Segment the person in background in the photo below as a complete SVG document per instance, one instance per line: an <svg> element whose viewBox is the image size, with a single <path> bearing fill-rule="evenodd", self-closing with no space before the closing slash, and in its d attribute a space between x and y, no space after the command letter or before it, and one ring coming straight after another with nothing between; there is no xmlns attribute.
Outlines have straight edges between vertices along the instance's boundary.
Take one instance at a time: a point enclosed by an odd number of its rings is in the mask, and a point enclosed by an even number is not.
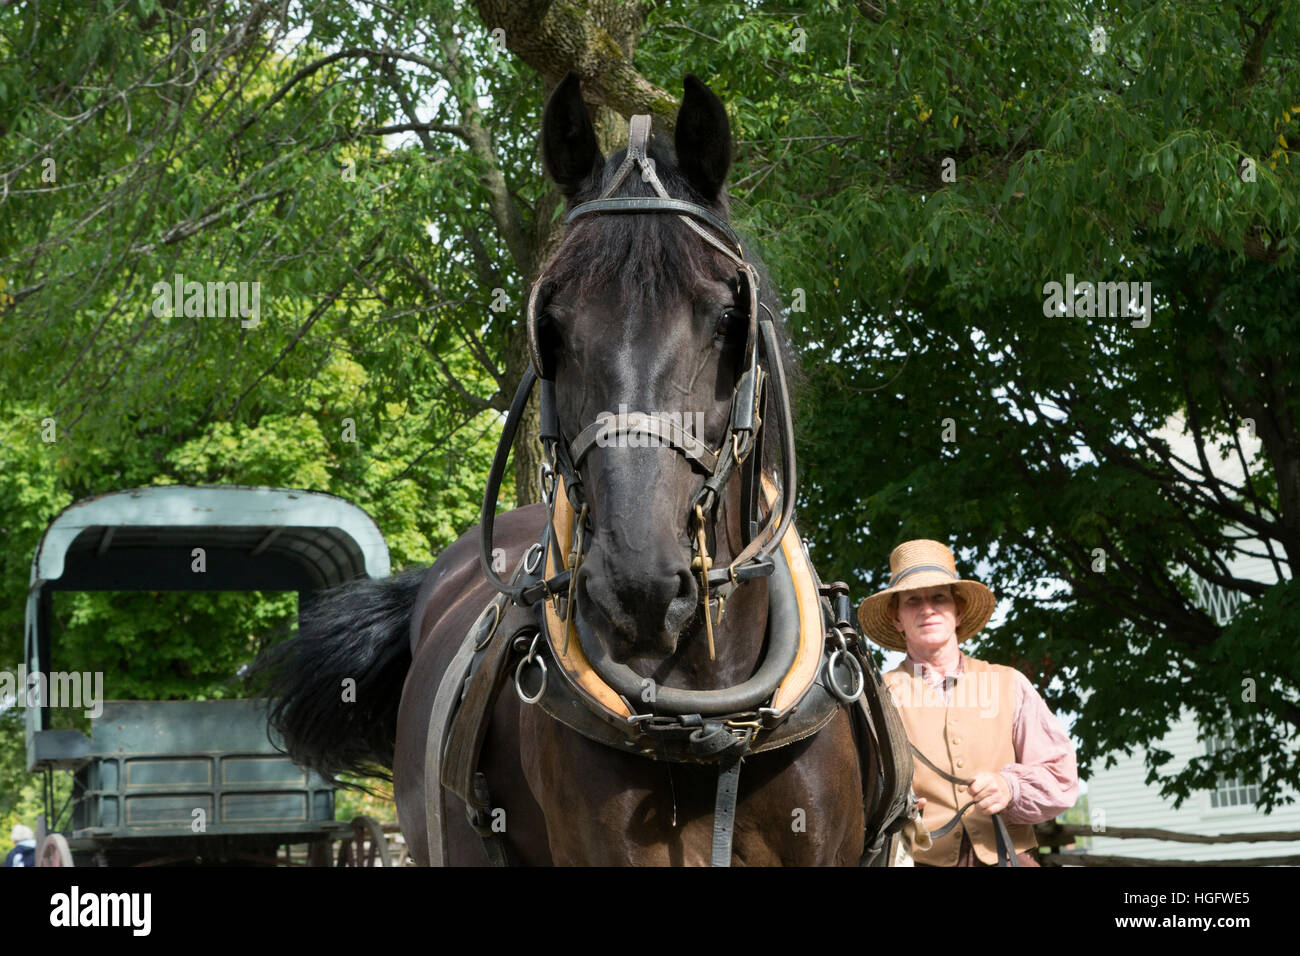
<svg viewBox="0 0 1300 956"><path fill-rule="evenodd" d="M1017 669L981 661L963 654L957 645L982 630L992 615L996 599L984 584L959 578L951 550L938 541L916 540L900 544L890 555L890 586L862 601L857 614L864 633L883 648L908 653L901 665L883 676L913 745L938 768L967 783L952 783L916 758L913 784L926 831L939 830L969 804L958 825L926 847L918 841L912 851L917 866L996 866L997 852L993 814L1001 813L1021 865L1037 866L1033 824L1048 821L1073 806L1079 789L1075 748L1031 682Z"/></svg>
<svg viewBox="0 0 1300 956"><path fill-rule="evenodd" d="M36 858L36 843L33 831L25 825L17 824L12 828L11 837L15 845L6 857L3 865L7 867L30 867L35 866Z"/></svg>

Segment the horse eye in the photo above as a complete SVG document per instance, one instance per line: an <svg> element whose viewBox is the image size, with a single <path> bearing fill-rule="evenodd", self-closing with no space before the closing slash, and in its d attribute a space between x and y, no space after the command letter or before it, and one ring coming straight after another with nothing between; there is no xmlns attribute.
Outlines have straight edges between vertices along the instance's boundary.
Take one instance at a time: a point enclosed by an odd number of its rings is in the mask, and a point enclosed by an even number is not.
<svg viewBox="0 0 1300 956"><path fill-rule="evenodd" d="M722 312L715 328L715 339L721 343L732 340L737 336L738 332L746 321L747 317L744 311L734 307L729 307Z"/></svg>

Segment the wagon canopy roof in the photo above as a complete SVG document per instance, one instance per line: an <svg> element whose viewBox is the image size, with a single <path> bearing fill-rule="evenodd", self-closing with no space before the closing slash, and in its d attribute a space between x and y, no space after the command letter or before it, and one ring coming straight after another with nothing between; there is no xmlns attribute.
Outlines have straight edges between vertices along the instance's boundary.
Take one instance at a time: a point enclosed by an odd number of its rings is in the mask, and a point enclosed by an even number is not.
<svg viewBox="0 0 1300 956"><path fill-rule="evenodd" d="M328 493L263 487L170 485L130 489L87 498L64 509L48 526L32 561L32 594L39 590L311 590L333 586L359 576L382 577L390 573L389 551L378 528L364 509Z"/></svg>

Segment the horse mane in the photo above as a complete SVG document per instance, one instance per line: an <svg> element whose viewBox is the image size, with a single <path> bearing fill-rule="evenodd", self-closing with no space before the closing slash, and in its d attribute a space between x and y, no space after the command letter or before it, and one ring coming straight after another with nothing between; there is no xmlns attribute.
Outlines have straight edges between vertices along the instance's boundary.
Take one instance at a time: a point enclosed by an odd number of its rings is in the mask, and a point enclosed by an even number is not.
<svg viewBox="0 0 1300 956"><path fill-rule="evenodd" d="M659 213L642 215L598 215L579 218L545 270L548 284L571 285L583 293L615 282L619 297L650 316L661 312L664 304L686 284L705 279L728 280L736 275L736 265L701 239L676 216ZM771 310L793 410L805 377L786 324L782 300L766 268L749 238L738 230L744 256L759 276L759 301ZM674 154L656 133L649 140L646 151L655 164L655 172L671 197L702 205L730 223L729 198L724 187L716 202L706 202L681 172ZM598 198L622 164L627 152L625 148L612 155L598 175L594 173L570 200L570 207ZM634 169L614 194L614 198L658 196ZM777 435L765 429L764 466L777 475Z"/></svg>

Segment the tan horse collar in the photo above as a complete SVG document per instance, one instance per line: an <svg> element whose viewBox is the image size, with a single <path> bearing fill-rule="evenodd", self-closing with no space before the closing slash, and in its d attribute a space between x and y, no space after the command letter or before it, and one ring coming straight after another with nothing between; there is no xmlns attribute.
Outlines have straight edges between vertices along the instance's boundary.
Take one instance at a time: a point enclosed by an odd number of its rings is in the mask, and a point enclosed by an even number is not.
<svg viewBox="0 0 1300 956"><path fill-rule="evenodd" d="M723 691L694 691L660 686L605 658L593 663L577 635L571 597L555 594L538 604L536 622L516 618L517 636L529 642L528 653L515 670L516 688L522 702L539 704L548 714L590 739L623 751L672 762L715 762L732 747L749 752L772 750L815 733L828 723L840 703L851 703L862 692L862 670L853 654L841 654L836 640L826 640L832 617L829 602L819 597L819 583L792 522L773 556L775 569L769 581L768 653L752 679ZM555 542L576 542L581 532L562 486L555 491L552 533ZM544 533L542 545L545 561L538 561L528 577L547 580L581 554L580 545L564 549L546 546ZM771 506L777 499L776 490L765 479L764 490Z"/></svg>

